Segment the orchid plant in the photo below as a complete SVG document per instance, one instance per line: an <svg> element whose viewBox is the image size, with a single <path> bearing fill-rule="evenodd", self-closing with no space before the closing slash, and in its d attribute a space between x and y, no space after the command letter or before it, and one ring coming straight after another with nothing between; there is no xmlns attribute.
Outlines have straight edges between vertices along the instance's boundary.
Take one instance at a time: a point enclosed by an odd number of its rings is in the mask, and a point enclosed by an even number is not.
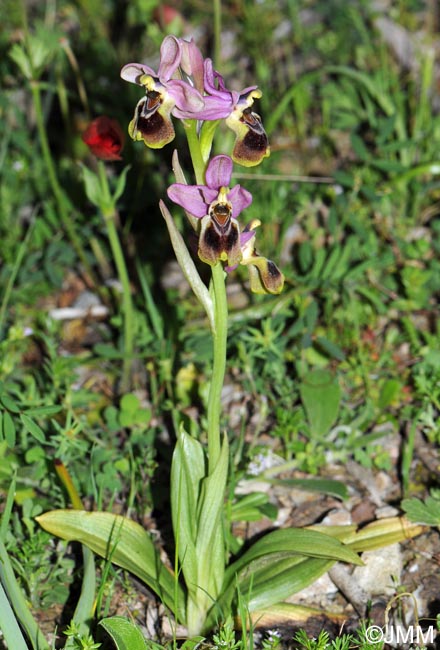
<svg viewBox="0 0 440 650"><path fill-rule="evenodd" d="M225 279L240 263L248 268L251 290L258 293L280 294L285 279L275 263L258 254L256 247L256 229L261 223L256 218L243 227L239 219L253 200L250 192L231 181L234 162L246 166L256 166L271 152L261 118L253 109L254 101L262 95L255 85L238 92L228 90L222 77L209 58L205 60L194 42L168 36L162 42L158 71L141 63L129 63L122 68L121 79L137 84L145 92L136 106L128 131L132 139L154 149L163 147L174 139L176 121L182 125L188 141L195 183L188 184L177 153L172 154L176 181L168 189L168 198L183 209L198 239L198 258L212 269L209 288L202 280L191 252L164 201L160 205L177 259L194 293L205 310L212 338L213 360L207 407L207 446L181 428L178 432L171 466L171 514L176 551L174 561L164 563L148 532L130 519L107 512L87 512L83 510L61 510L49 512L37 518L43 528L67 540L78 540L100 555L133 573L155 591L178 623L185 625L190 636L206 633L230 614L245 598L248 614L258 617L313 581L338 560L360 564L357 552L375 540L377 545L401 539L403 534L400 519L386 529L364 530L358 535L352 529L306 530L294 528L269 532L236 558L228 557L227 544L228 534L224 506L228 476L229 455L227 434L221 431L221 393L225 375L228 313ZM223 122L236 134L231 155L211 155L214 134Z"/></svg>

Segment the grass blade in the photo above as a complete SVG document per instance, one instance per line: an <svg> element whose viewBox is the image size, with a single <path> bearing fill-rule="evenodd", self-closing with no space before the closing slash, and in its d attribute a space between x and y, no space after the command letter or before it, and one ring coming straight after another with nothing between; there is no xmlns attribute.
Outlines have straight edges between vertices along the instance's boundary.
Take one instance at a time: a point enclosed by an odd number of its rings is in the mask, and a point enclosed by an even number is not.
<svg viewBox="0 0 440 650"><path fill-rule="evenodd" d="M20 623L31 643L33 650L50 650L49 646L31 613L28 607L27 602L22 590L15 577L9 557L3 542L0 539L0 583L4 589L15 613L15 617ZM15 644L10 647L15 649Z"/></svg>
<svg viewBox="0 0 440 650"><path fill-rule="evenodd" d="M14 648L14 650L28 650L28 646L26 643L20 628L5 592L1 583L0 584L0 629L9 648Z"/></svg>

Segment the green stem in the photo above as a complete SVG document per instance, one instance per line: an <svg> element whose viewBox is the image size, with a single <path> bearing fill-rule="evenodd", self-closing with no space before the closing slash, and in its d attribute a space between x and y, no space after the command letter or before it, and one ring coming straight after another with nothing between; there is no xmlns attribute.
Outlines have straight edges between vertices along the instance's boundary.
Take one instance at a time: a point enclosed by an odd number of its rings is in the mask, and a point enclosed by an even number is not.
<svg viewBox="0 0 440 650"><path fill-rule="evenodd" d="M203 184L205 179L206 164L203 158L200 142L197 133L197 120L187 120L185 123L186 134L191 157L197 184Z"/></svg>
<svg viewBox="0 0 440 650"><path fill-rule="evenodd" d="M25 255L27 251L27 247L33 232L35 224L35 219L33 219L23 240L16 254L14 263L7 282L0 308L0 340L2 337L4 323L9 303L14 286L15 281Z"/></svg>
<svg viewBox="0 0 440 650"><path fill-rule="evenodd" d="M208 473L211 475L216 467L220 456L221 442L220 428L221 410L221 394L224 381L226 364L228 310L225 281L225 275L222 265L219 261L212 269L211 285L214 305L214 325L212 329L213 345L213 363L211 380L208 397L207 413L208 457ZM202 144L197 135L196 124L193 120L187 127L187 137L197 183L202 185L205 181L206 164L202 155Z"/></svg>
<svg viewBox="0 0 440 650"><path fill-rule="evenodd" d="M130 282L124 255L122 249L116 226L116 214L114 204L110 192L105 166L103 162L99 159L98 164L98 168L102 193L101 209L106 226L109 241L119 280L122 287L122 307L124 323L124 350L123 367L121 383L121 392L125 392L130 387L130 375L133 355L134 319L134 314Z"/></svg>
<svg viewBox="0 0 440 650"><path fill-rule="evenodd" d="M40 85L38 81L31 81L30 85L32 93L34 107L37 127L43 158L46 168L49 183L56 201L58 210L63 226L76 253L85 271L96 287L97 285L96 278L84 252L82 243L76 232L67 207L67 199L59 183L49 145L43 113L40 89Z"/></svg>
<svg viewBox="0 0 440 650"><path fill-rule="evenodd" d="M212 286L214 301L215 331L213 331L213 361L212 374L208 398L208 410L207 414L208 426L208 453L209 475L213 472L217 464L220 455L221 441L220 427L221 411L221 394L224 381L226 365L228 312L225 279L225 274L221 263L217 263L212 269Z"/></svg>

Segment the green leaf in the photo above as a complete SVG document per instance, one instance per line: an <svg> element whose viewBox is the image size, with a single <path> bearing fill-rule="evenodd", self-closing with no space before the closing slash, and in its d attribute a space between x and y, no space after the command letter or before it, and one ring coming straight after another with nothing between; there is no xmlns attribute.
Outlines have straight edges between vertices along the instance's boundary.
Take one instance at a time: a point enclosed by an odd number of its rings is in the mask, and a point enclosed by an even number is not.
<svg viewBox="0 0 440 650"><path fill-rule="evenodd" d="M96 576L95 559L94 555L90 549L83 545L82 547L83 563L83 574L81 588L81 592L76 604L72 620L80 634L86 636L90 631L90 622L93 618L96 603L95 599L96 595ZM64 650L76 650L75 640L70 636L65 643Z"/></svg>
<svg viewBox="0 0 440 650"><path fill-rule="evenodd" d="M213 139L217 128L221 121L222 120L207 120L203 122L200 134L200 144L201 152L203 159L206 164L209 160L210 154L211 152Z"/></svg>
<svg viewBox="0 0 440 650"><path fill-rule="evenodd" d="M114 616L101 620L99 623L112 638L116 646L117 650L150 650L139 628L131 621L119 616Z"/></svg>
<svg viewBox="0 0 440 650"><path fill-rule="evenodd" d="M30 80L33 78L33 73L31 61L22 44L16 43L9 49L9 54L10 58L14 61L19 68L24 77Z"/></svg>
<svg viewBox="0 0 440 650"><path fill-rule="evenodd" d="M108 558L115 564L131 572L148 585L161 598L165 605L173 611L176 597L178 610L176 614L178 620L184 621L184 595L171 571L161 563L159 554L147 532L137 523L125 517L105 512L90 512L75 510L54 510L35 517L39 524L47 531L68 541L78 541L84 544L101 557Z"/></svg>
<svg viewBox="0 0 440 650"><path fill-rule="evenodd" d="M0 522L0 542L5 542L7 533L14 504L14 500L16 492L16 474L14 473L10 481L6 499L2 506L3 510Z"/></svg>
<svg viewBox="0 0 440 650"><path fill-rule="evenodd" d="M205 461L203 449L200 443L182 430L180 434L174 450L171 471L171 502L172 518L175 541L183 571L186 581L196 581L198 563L196 553L197 523L196 512L200 492L201 482L205 474Z"/></svg>
<svg viewBox="0 0 440 650"><path fill-rule="evenodd" d="M440 174L440 161L434 161L427 163L423 163L414 167L410 169L398 176L393 179L393 183L400 183L407 182L422 175L427 175L427 174L436 176Z"/></svg>
<svg viewBox="0 0 440 650"><path fill-rule="evenodd" d="M316 338L316 342L323 351L328 355L337 360L342 361L345 359L345 354L341 347L335 343L323 337L319 336Z"/></svg>
<svg viewBox="0 0 440 650"><path fill-rule="evenodd" d="M215 331L215 324L213 303L207 287L203 282L200 276L183 239L175 224L172 216L163 201L160 201L160 209L165 220L169 233L172 245L178 262L191 288L206 311L212 332Z"/></svg>
<svg viewBox="0 0 440 650"><path fill-rule="evenodd" d="M98 175L85 166L81 165L83 176L86 195L89 201L94 205L100 209L103 201L103 193L100 180Z"/></svg>
<svg viewBox="0 0 440 650"><path fill-rule="evenodd" d="M275 519L277 515L277 508L270 503L267 494L262 492L255 492L241 498L231 506L231 521L257 521L265 516L271 519Z"/></svg>
<svg viewBox="0 0 440 650"><path fill-rule="evenodd" d="M133 415L133 424L137 424L144 425L150 423L152 416L151 410L147 408L139 408Z"/></svg>
<svg viewBox="0 0 440 650"><path fill-rule="evenodd" d="M323 532L327 535L332 536L343 542L345 546L356 552L362 552L370 550L374 550L389 545L407 540L420 534L426 530L423 526L411 523L404 517L393 517L374 521L358 530L355 525L339 526L333 526L315 525L307 530L313 530L319 532Z"/></svg>
<svg viewBox="0 0 440 650"><path fill-rule="evenodd" d="M360 160L365 161L369 160L370 154L363 140L356 134L352 133L350 137L353 150Z"/></svg>
<svg viewBox="0 0 440 650"><path fill-rule="evenodd" d="M45 443L46 437L43 431L39 425L33 420L25 414L21 414L20 419L23 424L27 430L37 441L41 443Z"/></svg>
<svg viewBox="0 0 440 650"><path fill-rule="evenodd" d="M112 198L114 206L123 193L125 188L126 182L126 178L127 174L131 167L132 166L128 165L122 171L119 175L117 181L114 193Z"/></svg>
<svg viewBox="0 0 440 650"><path fill-rule="evenodd" d="M358 564L362 564L357 554L334 538L322 532L316 536L317 530L293 528L272 531L257 541L232 565L227 570L228 574L237 574L253 561L259 558L268 558L269 562L271 554L282 554L330 559Z"/></svg>
<svg viewBox="0 0 440 650"><path fill-rule="evenodd" d="M329 370L321 369L315 369L308 373L302 380L300 387L300 393L303 404L306 411L312 434L318 437L322 437L328 432L335 421L338 414L341 396L341 391L337 380Z"/></svg>
<svg viewBox="0 0 440 650"><path fill-rule="evenodd" d="M139 408L140 404L139 398L136 395L128 393L128 394L123 395L120 401L120 408L128 413L132 414Z"/></svg>
<svg viewBox="0 0 440 650"><path fill-rule="evenodd" d="M240 558L228 567L225 573L223 593L216 604L211 610L204 629L215 623L219 611L229 611L237 586L241 594L249 594L247 605L249 611L256 611L280 602L313 582L333 565L335 561L340 560L362 565L362 562L356 553L342 544L334 545L337 540L326 534L318 537L308 535L315 530L293 528L273 531L258 541Z"/></svg>
<svg viewBox="0 0 440 650"><path fill-rule="evenodd" d="M33 417L50 416L56 414L62 410L61 406L52 405L48 406L44 406L27 408L24 413L28 416Z"/></svg>
<svg viewBox="0 0 440 650"><path fill-rule="evenodd" d="M336 170L333 174L335 181L344 187L353 188L355 183L354 177L351 173L339 170Z"/></svg>
<svg viewBox="0 0 440 650"><path fill-rule="evenodd" d="M104 358L109 359L120 359L123 357L123 353L112 345L104 343L97 343L93 349L96 354Z"/></svg>
<svg viewBox="0 0 440 650"><path fill-rule="evenodd" d="M225 565L225 543L222 519L227 479L229 455L227 437L224 436L220 457L213 473L203 480L202 493L199 501L198 514L196 552L198 563L198 588L202 587L211 600L217 597L222 587Z"/></svg>
<svg viewBox="0 0 440 650"><path fill-rule="evenodd" d="M16 402L12 398L5 394L0 396L0 402L5 408L6 409L13 413L19 413L21 409L20 408Z"/></svg>
<svg viewBox="0 0 440 650"><path fill-rule="evenodd" d="M234 596L238 589L239 593L247 597L246 612L260 611L277 604L281 603L287 598L308 586L316 580L334 564L334 560L326 560L322 558L306 558L302 556L280 557L272 554L250 564L240 576L228 575L231 579L225 583L225 588L217 604L212 609L206 622L206 629L215 624L217 620L219 611L225 612L230 610L233 606Z"/></svg>
<svg viewBox="0 0 440 650"><path fill-rule="evenodd" d="M250 594L247 606L251 612L281 602L294 593L309 585L332 566L336 560L340 560L357 564L363 564L357 554L342 544L334 544L335 539L325 534L318 537L309 536L312 530L291 528L273 531L258 541L240 558L227 568L225 575L224 590L216 609L230 606L237 584L241 594Z"/></svg>
<svg viewBox="0 0 440 650"><path fill-rule="evenodd" d="M378 294L373 290L368 287L364 286L356 286L356 292L367 299L372 305L374 307L378 314L386 313L387 307L383 300L382 295Z"/></svg>
<svg viewBox="0 0 440 650"><path fill-rule="evenodd" d="M371 159L370 164L374 167L385 172L392 172L401 173L405 171L406 167L399 162L394 160L389 160Z"/></svg>
<svg viewBox="0 0 440 650"><path fill-rule="evenodd" d="M205 637L199 636L193 636L190 638L185 640L183 644L180 646L180 650L196 650L201 644L205 639Z"/></svg>
<svg viewBox="0 0 440 650"><path fill-rule="evenodd" d="M433 526L440 526L440 501L430 496L428 496L423 503L420 499L412 498L404 499L401 504L402 509L406 512L408 519L413 522Z"/></svg>
<svg viewBox="0 0 440 650"><path fill-rule="evenodd" d="M38 650L49 650L49 645L46 641L44 636L29 608L29 604L21 586L16 579L9 556L2 540L0 540L0 582L6 592L7 598L13 609L16 618L30 643L32 648L38 648ZM10 645L9 647L14 649L20 647L18 644L19 639L17 636L17 645ZM5 615L3 611L0 619L2 620ZM4 629L2 624L0 629Z"/></svg>
<svg viewBox="0 0 440 650"><path fill-rule="evenodd" d="M250 566L249 573L244 580L240 579L239 586L242 593L251 593L247 605L250 612L263 609L284 601L293 594L302 590L314 582L334 565L335 561L318 558L296 558L300 561L295 562L293 558L285 558L278 560L274 559L266 566L257 570Z"/></svg>
<svg viewBox="0 0 440 650"><path fill-rule="evenodd" d="M13 419L8 411L3 412L3 436L6 442L10 448L14 447L16 442L16 428Z"/></svg>
<svg viewBox="0 0 440 650"><path fill-rule="evenodd" d="M379 409L383 410L394 403L394 404L398 404L402 394L402 384L399 380L395 379L389 379L384 382L381 388L378 401L378 405Z"/></svg>
<svg viewBox="0 0 440 650"><path fill-rule="evenodd" d="M312 478L296 479L267 479L263 477L263 479L273 485L282 485L282 486L299 488L309 492L327 494L343 500L347 499L349 495L346 485L339 481L328 479L316 479Z"/></svg>
<svg viewBox="0 0 440 650"><path fill-rule="evenodd" d="M0 584L0 627L8 648L9 647L15 650L28 650L28 646L24 639L23 634L1 583Z"/></svg>

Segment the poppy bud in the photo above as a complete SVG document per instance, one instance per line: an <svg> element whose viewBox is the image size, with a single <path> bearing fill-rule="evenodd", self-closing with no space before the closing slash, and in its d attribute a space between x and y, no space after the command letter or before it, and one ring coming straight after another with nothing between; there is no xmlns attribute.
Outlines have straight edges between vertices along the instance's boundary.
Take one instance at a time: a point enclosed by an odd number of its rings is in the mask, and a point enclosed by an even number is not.
<svg viewBox="0 0 440 650"><path fill-rule="evenodd" d="M124 135L122 129L117 121L106 116L102 116L93 120L82 135L83 140L93 154L98 158L105 161L113 161L122 159L120 153L124 144Z"/></svg>

